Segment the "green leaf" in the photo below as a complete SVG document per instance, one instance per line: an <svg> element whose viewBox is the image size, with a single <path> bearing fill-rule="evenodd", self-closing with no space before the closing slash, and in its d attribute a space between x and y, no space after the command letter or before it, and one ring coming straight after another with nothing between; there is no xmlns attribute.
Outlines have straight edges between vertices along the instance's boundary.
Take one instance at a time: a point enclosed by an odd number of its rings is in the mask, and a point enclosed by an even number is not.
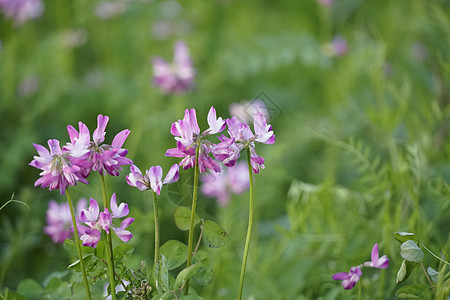
<svg viewBox="0 0 450 300"><path fill-rule="evenodd" d="M166 293L161 293L153 297L152 300L166 300L170 298L172 296L173 296L172 292L164 292Z"/></svg>
<svg viewBox="0 0 450 300"><path fill-rule="evenodd" d="M66 239L63 244L64 250L65 248L69 253L75 257L79 258L77 248L75 241L74 241L70 239ZM81 250L82 254L90 254L94 253L95 248L85 246L81 246Z"/></svg>
<svg viewBox="0 0 450 300"><path fill-rule="evenodd" d="M29 298L15 292L6 290L2 293L0 293L0 299L11 300L29 300Z"/></svg>
<svg viewBox="0 0 450 300"><path fill-rule="evenodd" d="M229 243L230 239L230 238L228 234L221 226L214 222L209 220L208 220L204 222L203 236L203 240L206 244L209 247L214 248L218 248L224 246Z"/></svg>
<svg viewBox="0 0 450 300"><path fill-rule="evenodd" d="M428 266L427 271L431 278L434 283L437 284L438 280L439 272L438 272L432 268Z"/></svg>
<svg viewBox="0 0 450 300"><path fill-rule="evenodd" d="M179 229L184 231L189 230L190 225L191 209L187 207L184 207L180 206L179 208L178 206L174 213L175 219L175 223L176 225ZM201 219L200 218L197 214L195 214L194 221L194 226L198 224L199 223Z"/></svg>
<svg viewBox="0 0 450 300"><path fill-rule="evenodd" d="M410 285L404 286L397 290L396 295L398 297L404 299L424 299L423 296L429 293L428 288L430 287L424 284L412 284Z"/></svg>
<svg viewBox="0 0 450 300"><path fill-rule="evenodd" d="M106 248L106 244L104 240L99 241L99 242L94 250L94 255L99 258L104 260L107 261L107 258L105 250Z"/></svg>
<svg viewBox="0 0 450 300"><path fill-rule="evenodd" d="M394 238L401 243L403 243L407 241L408 240L413 240L417 242L419 241L414 233L402 232L395 232L394 234Z"/></svg>
<svg viewBox="0 0 450 300"><path fill-rule="evenodd" d="M212 273L212 264L210 259L207 254L203 251L198 251L193 258L193 263L194 263L200 262L201 266L197 272L193 275L192 279L197 283L202 286L205 286L210 284L211 283L213 274Z"/></svg>
<svg viewBox="0 0 450 300"><path fill-rule="evenodd" d="M163 254L162 256L161 254L159 264L154 264L152 269L152 273L150 283L152 287L152 288L156 288L156 291L160 293L160 294L166 292L170 291L169 276L168 270L166 264L166 259Z"/></svg>
<svg viewBox="0 0 450 300"><path fill-rule="evenodd" d="M134 250L133 246L130 244L120 244L113 249L114 261L117 262L120 260L126 260L131 255Z"/></svg>
<svg viewBox="0 0 450 300"><path fill-rule="evenodd" d="M413 269L415 268L416 264L415 262L411 262L406 260L403 260L402 264L397 274L396 284L400 283L406 280L410 275Z"/></svg>
<svg viewBox="0 0 450 300"><path fill-rule="evenodd" d="M49 282L46 288L46 293L56 299L70 299L71 297L71 285L67 282L61 280L61 279L54 277Z"/></svg>
<svg viewBox="0 0 450 300"><path fill-rule="evenodd" d="M201 267L201 264L200 263L196 263L182 270L178 275L175 281L174 285L173 290L175 290L181 287L182 284L193 276L197 270Z"/></svg>
<svg viewBox="0 0 450 300"><path fill-rule="evenodd" d="M424 255L423 251L419 248L416 242L412 240L407 240L407 241L401 244L400 248L401 250L400 255L406 260L413 262L421 263L423 261Z"/></svg>
<svg viewBox="0 0 450 300"><path fill-rule="evenodd" d="M169 271L176 268L183 264L187 259L187 246L183 243L179 241L175 240L169 240L160 248L160 252L166 259L166 266Z"/></svg>
<svg viewBox="0 0 450 300"><path fill-rule="evenodd" d="M22 295L28 298L36 298L40 296L44 291L44 288L38 283L35 280L31 279L26 279L21 282L20 283L17 289L17 292Z"/></svg>
<svg viewBox="0 0 450 300"><path fill-rule="evenodd" d="M197 295L184 295L178 299L183 300L203 300L205 299Z"/></svg>
<svg viewBox="0 0 450 300"><path fill-rule="evenodd" d="M83 260L85 269L88 272L90 268L94 266L94 264L99 260L96 258L91 254L89 255L84 256ZM81 272L80 260L77 260L68 266L68 269L70 269L74 270L78 272Z"/></svg>

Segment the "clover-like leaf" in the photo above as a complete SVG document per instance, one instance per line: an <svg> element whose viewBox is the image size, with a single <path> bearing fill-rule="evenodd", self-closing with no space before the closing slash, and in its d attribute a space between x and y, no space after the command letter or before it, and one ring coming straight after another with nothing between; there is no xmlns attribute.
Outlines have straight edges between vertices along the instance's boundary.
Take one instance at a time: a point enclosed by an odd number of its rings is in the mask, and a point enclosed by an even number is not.
<svg viewBox="0 0 450 300"><path fill-rule="evenodd" d="M218 224L212 221L208 220L204 222L203 236L203 240L208 246L209 247L214 248L218 248L224 246L229 243L230 239L230 238L227 232Z"/></svg>
<svg viewBox="0 0 450 300"><path fill-rule="evenodd" d="M189 230L190 226L191 209L187 207L180 206L179 208L178 206L174 213L175 219L175 223L176 225L179 229L184 231ZM194 221L194 226L198 224L199 223L201 219L200 218L197 214L195 214Z"/></svg>
<svg viewBox="0 0 450 300"><path fill-rule="evenodd" d="M424 284L410 284L412 285L408 285L401 287L398 291L397 289L396 295L398 298L405 299L431 299L428 297L424 298L427 294L429 296L430 292L429 290L429 286Z"/></svg>
<svg viewBox="0 0 450 300"><path fill-rule="evenodd" d="M419 241L414 233L402 232L395 232L394 234L394 238L401 243L403 243L407 241L408 240L413 240L417 242Z"/></svg>
<svg viewBox="0 0 450 300"><path fill-rule="evenodd" d="M161 254L165 257L167 269L170 270L174 269L182 265L187 259L187 246L183 243L179 241L175 240L168 240L160 249Z"/></svg>
<svg viewBox="0 0 450 300"><path fill-rule="evenodd" d="M173 289L175 290L181 287L182 284L193 276L197 270L201 267L201 263L196 263L182 270L178 275L175 281Z"/></svg>
<svg viewBox="0 0 450 300"><path fill-rule="evenodd" d="M400 253L401 257L408 261L419 263L423 262L424 255L423 251L419 248L416 242L412 240L407 240L406 242L402 243L400 247L401 251Z"/></svg>
<svg viewBox="0 0 450 300"><path fill-rule="evenodd" d="M402 282L406 280L410 275L413 269L415 268L416 264L416 263L405 260L404 259L399 270L397 274L396 284L397 282L397 284Z"/></svg>

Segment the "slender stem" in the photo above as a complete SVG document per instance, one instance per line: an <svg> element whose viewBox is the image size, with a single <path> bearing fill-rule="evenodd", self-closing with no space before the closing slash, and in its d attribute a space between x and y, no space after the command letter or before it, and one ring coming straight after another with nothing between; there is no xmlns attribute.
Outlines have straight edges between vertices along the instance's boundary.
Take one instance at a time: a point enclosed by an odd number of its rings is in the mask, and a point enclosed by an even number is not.
<svg viewBox="0 0 450 300"><path fill-rule="evenodd" d="M154 262L155 264L159 264L159 258L160 254L159 253L160 244L160 240L159 217L158 209L157 205L156 194L157 193L153 192L153 204L154 212L155 232L155 245Z"/></svg>
<svg viewBox="0 0 450 300"><path fill-rule="evenodd" d="M110 288L112 299L112 300L116 300L115 287L114 265L114 259L112 243L112 238L111 233L106 233L106 238L108 246L108 251L106 251L107 254L108 266L110 281ZM109 211L111 211L107 199L107 192L106 187L105 176L102 174L100 174L102 186L102 195L104 208L108 208Z"/></svg>
<svg viewBox="0 0 450 300"><path fill-rule="evenodd" d="M68 200L71 214L74 231L76 245L82 273L84 285L85 286L86 294L88 299L91 299L91 297L89 285L86 274L81 248L79 236L77 228L77 224L74 210L73 203L68 190L66 190L66 196Z"/></svg>
<svg viewBox="0 0 450 300"><path fill-rule="evenodd" d="M425 269L423 265L423 263L420 263L421 266L423 271L425 274L428 280L433 291L436 297L436 291L432 282Z"/></svg>
<svg viewBox="0 0 450 300"><path fill-rule="evenodd" d="M188 241L188 250L187 267L191 266L192 260L193 237L194 231L194 222L195 218L197 201L198 185L199 170L198 165L198 160L199 152L201 145L197 145L195 161L194 174L194 180L193 195L190 222ZM189 280L187 280L186 283L185 295L187 295L189 290Z"/></svg>
<svg viewBox="0 0 450 300"><path fill-rule="evenodd" d="M442 262L448 265L450 265L450 263L442 259L429 250L426 246L422 244L421 246L423 246L429 253Z"/></svg>
<svg viewBox="0 0 450 300"><path fill-rule="evenodd" d="M248 166L250 186L249 195L250 193L249 200L249 214L247 234L245 243L243 260L242 262L240 279L238 295L238 300L242 298L243 287L248 255L249 251L250 239L252 230L253 218L253 205L254 207L253 198L253 173L251 164L250 153L250 148L247 148L247 154Z"/></svg>
<svg viewBox="0 0 450 300"><path fill-rule="evenodd" d="M358 288L358 299L361 300L362 300L362 285L363 284L359 283Z"/></svg>

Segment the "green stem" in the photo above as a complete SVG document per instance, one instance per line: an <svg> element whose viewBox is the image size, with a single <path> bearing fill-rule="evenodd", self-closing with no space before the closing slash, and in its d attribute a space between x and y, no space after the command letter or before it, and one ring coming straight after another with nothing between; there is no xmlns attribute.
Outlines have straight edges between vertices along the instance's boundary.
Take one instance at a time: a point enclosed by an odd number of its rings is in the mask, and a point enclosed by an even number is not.
<svg viewBox="0 0 450 300"><path fill-rule="evenodd" d="M426 246L422 244L421 246L422 246L432 255L437 259L444 263L448 265L450 265L450 263L442 259L429 250Z"/></svg>
<svg viewBox="0 0 450 300"><path fill-rule="evenodd" d="M361 300L362 300L362 283L359 283L358 286L358 299Z"/></svg>
<svg viewBox="0 0 450 300"><path fill-rule="evenodd" d="M253 173L251 164L250 149L251 148L247 148L247 154L248 166L250 186L249 195L250 193L249 200L249 214L247 234L245 243L243 260L242 262L240 279L238 295L238 300L242 298L243 287L248 255L249 251L250 239L252 230L253 218L253 205L254 207L253 198Z"/></svg>
<svg viewBox="0 0 450 300"><path fill-rule="evenodd" d="M116 299L115 288L114 263L114 259L112 243L112 239L111 232L110 233L106 233L106 238L108 246L108 251L106 251L108 263L108 267L110 280L110 289L112 297L113 300L114 300ZM102 174L100 174L102 186L102 195L104 208L108 208L108 211L111 211L110 208L109 204L107 200L107 192L106 187L105 176Z"/></svg>
<svg viewBox="0 0 450 300"><path fill-rule="evenodd" d="M194 223L196 211L197 200L198 186L198 179L199 175L198 160L199 152L201 145L197 145L195 161L194 174L194 180L193 195L190 222L188 241L188 250L187 267L189 267L192 263L192 255L193 241L194 227ZM185 291L185 295L187 295L189 290L189 280L186 281Z"/></svg>
<svg viewBox="0 0 450 300"><path fill-rule="evenodd" d="M423 264L424 263L420 263L421 266L424 273L425 273L426 277L428 280L433 291L436 297L436 291L434 286L424 267Z"/></svg>
<svg viewBox="0 0 450 300"><path fill-rule="evenodd" d="M153 193L153 204L154 212L155 232L155 245L154 262L155 264L159 264L159 257L160 239L159 232L160 234L159 223L159 215L158 210L156 197L156 193L154 191Z"/></svg>
<svg viewBox="0 0 450 300"><path fill-rule="evenodd" d="M66 190L66 197L67 197L70 209L72 220L74 231L76 245L82 273L84 285L85 287L87 298L90 300L91 298L90 290L89 285L87 278L82 254L80 241L78 232L77 228L77 224L74 210L73 203L68 190Z"/></svg>

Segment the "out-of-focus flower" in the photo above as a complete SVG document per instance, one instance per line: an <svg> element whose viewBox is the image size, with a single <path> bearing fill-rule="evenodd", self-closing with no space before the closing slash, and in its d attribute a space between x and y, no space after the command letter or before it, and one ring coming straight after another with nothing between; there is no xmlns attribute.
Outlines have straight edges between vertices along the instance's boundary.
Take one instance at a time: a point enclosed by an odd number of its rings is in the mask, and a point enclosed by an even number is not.
<svg viewBox="0 0 450 300"><path fill-rule="evenodd" d="M331 43L333 52L333 55L338 57L347 54L348 50L348 47L346 39L342 36L340 35L338 35L334 37Z"/></svg>
<svg viewBox="0 0 450 300"><path fill-rule="evenodd" d="M103 19L109 19L121 14L125 12L126 8L126 3L123 1L103 1L99 3L98 3L95 8L95 14L99 17Z"/></svg>
<svg viewBox="0 0 450 300"><path fill-rule="evenodd" d="M127 218L122 221L119 227L112 224L113 219L121 218L127 216L129 212L128 205L125 203L121 203L118 207L116 200L116 195L113 194L110 201L111 212L105 207L104 211L100 213L98 203L94 198L90 198L90 205L88 209L82 209L80 216L80 221L85 223L88 226L78 225L78 230L81 234L80 238L83 242L83 245L95 248L100 240L102 229L109 233L109 229L112 228L115 233L122 241L127 242L131 239L132 233L125 229L134 221L134 218Z"/></svg>
<svg viewBox="0 0 450 300"><path fill-rule="evenodd" d="M64 203L58 204L56 201L52 200L49 203L49 207L46 213L46 217L47 225L44 229L44 232L51 237L52 241L56 243L63 243L65 239L70 238L73 227L71 215L70 208L68 203ZM79 220L80 222L79 217L82 209L86 209L86 199L83 198L78 201L76 209L76 220L78 224Z"/></svg>
<svg viewBox="0 0 450 300"><path fill-rule="evenodd" d="M381 257L379 257L379 252L378 245L376 242L372 250L371 257L371 261L367 262L364 263L364 266L367 266L375 268L383 269L387 268L389 264L389 260L386 255L384 255Z"/></svg>
<svg viewBox="0 0 450 300"><path fill-rule="evenodd" d="M127 182L130 186L136 187L140 190L143 191L148 189L152 189L152 191L159 195L163 185L173 183L179 180L179 168L178 164L174 164L170 169L166 176L164 180L161 179L163 174L162 169L159 165L150 167L150 169L146 170L146 174L142 176L142 173L138 167L132 164L130 168L131 173L126 176Z"/></svg>
<svg viewBox="0 0 450 300"><path fill-rule="evenodd" d="M172 64L170 64L163 59L158 57L153 59L153 78L154 84L162 90L165 94L178 93L182 93L188 90L193 86L193 82L195 75L195 70L192 65L192 62L187 45L184 42L180 41L174 45L174 55Z"/></svg>
<svg viewBox="0 0 450 300"><path fill-rule="evenodd" d="M334 0L317 0L317 2L321 5L325 7L329 7L333 5Z"/></svg>
<svg viewBox="0 0 450 300"><path fill-rule="evenodd" d="M341 272L334 274L332 277L333 280L342 280L342 285L344 289L352 289L356 284L359 280L362 273L361 269L358 265L358 267L353 267L351 268L349 273Z"/></svg>
<svg viewBox="0 0 450 300"><path fill-rule="evenodd" d="M76 185L79 180L79 182L88 183L84 176L81 173L83 166L78 165L77 162L70 161L69 152L61 150L59 141L55 139L50 139L48 142L50 152L44 147L37 144L33 144L39 155L40 156L34 156L34 159L28 164L41 170L41 177L35 182L35 186L41 185L42 188L49 187L49 191L59 189L62 196L69 185Z"/></svg>
<svg viewBox="0 0 450 300"><path fill-rule="evenodd" d="M65 47L69 48L73 48L81 46L87 42L88 38L88 32L84 29L71 29L64 31L61 36L62 45Z"/></svg>
<svg viewBox="0 0 450 300"><path fill-rule="evenodd" d="M415 42L411 47L411 53L413 58L419 61L424 61L428 56L428 52L426 46L421 42Z"/></svg>
<svg viewBox="0 0 450 300"><path fill-rule="evenodd" d="M241 123L235 116L230 119L227 119L229 138L224 135L219 136L220 143L214 147L212 151L215 157L227 166L233 167L240 155L240 151L246 148L250 148L250 157L253 170L255 174L259 173L260 168L264 168L264 159L256 154L255 147L255 142L267 144L273 144L275 141L275 136L271 125L266 122L261 112L254 117L254 135L247 123Z"/></svg>
<svg viewBox="0 0 450 300"><path fill-rule="evenodd" d="M226 123L221 117L217 118L215 108L211 107L208 114L207 120L209 128L204 131L200 134L200 129L197 122L196 113L195 109L186 109L184 118L172 124L171 129L171 134L174 135L177 142L177 148L168 149L165 155L167 156L183 158L179 165L186 169L190 168L195 166L195 161L196 149L199 148L199 153L198 162L201 173L205 172L210 169L220 173L220 166L209 155L214 145L209 141L203 138L209 135L213 135L222 131L226 128Z"/></svg>
<svg viewBox="0 0 450 300"><path fill-rule="evenodd" d="M23 98L29 96L33 95L38 90L39 86L39 78L36 76L31 75L26 77L20 82L18 87L17 90L19 97Z"/></svg>
<svg viewBox="0 0 450 300"><path fill-rule="evenodd" d="M231 116L237 117L241 122L248 123L252 121L258 113L262 113L264 118L268 121L270 117L270 115L264 102L258 99L255 99L251 101L246 101L239 103L232 103L229 109Z"/></svg>
<svg viewBox="0 0 450 300"><path fill-rule="evenodd" d="M24 24L28 19L32 19L39 18L42 14L44 10L44 6L41 0L0 0L0 7L5 15L9 18L14 19L14 23L16 26L20 26Z"/></svg>
<svg viewBox="0 0 450 300"><path fill-rule="evenodd" d="M219 205L224 206L228 205L230 201L230 193L237 194L242 193L249 188L249 183L248 168L246 163L242 162L238 163L233 167L223 170L219 173L207 173L201 176L202 183L202 193L207 197L214 197L218 200Z"/></svg>

